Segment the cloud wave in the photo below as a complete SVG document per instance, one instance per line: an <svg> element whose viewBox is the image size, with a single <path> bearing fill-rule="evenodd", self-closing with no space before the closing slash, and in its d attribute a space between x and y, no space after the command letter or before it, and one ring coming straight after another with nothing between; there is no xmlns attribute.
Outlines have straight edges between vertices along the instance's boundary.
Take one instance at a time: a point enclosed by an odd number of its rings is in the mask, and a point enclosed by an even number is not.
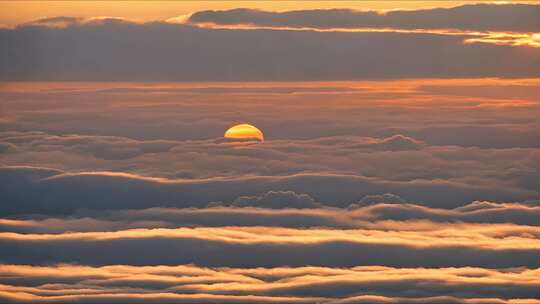
<svg viewBox="0 0 540 304"><path fill-rule="evenodd" d="M92 265L118 264L145 265L161 264L172 265L192 263L203 266L255 267L298 266L312 265L334 267L348 267L360 265L380 265L396 267L459 267L470 266L500 268L525 266L531 268L540 266L539 228L531 226L493 225L425 225L425 229L417 230L409 223L394 225L390 223L376 229L348 229L338 230L322 228L300 229L273 227L221 227L132 229L106 232L68 232L57 234L25 234L9 232L0 232L0 245L5 249L0 254L0 262L7 263L71 263L76 262ZM125 250L138 253L125 256Z"/></svg>
<svg viewBox="0 0 540 304"><path fill-rule="evenodd" d="M61 172L47 169L46 168L16 167L0 167L0 177L2 194L8 203L0 206L0 212L3 216L30 213L57 214L69 214L81 209L99 210L106 209L143 209L153 207L202 207L212 202L231 202L242 196L256 195L270 191L293 191L297 193L306 194L330 206L345 207L367 195L382 193L393 193L416 202L428 202L432 207L447 208L454 208L478 199L504 200L508 201L532 199L536 197L535 192L516 189L493 189L489 186L476 186L441 180L388 181L354 175L336 174L299 174L283 176L273 176L241 177L202 179L171 179L156 177L149 177L119 172L81 172L77 173ZM339 187L340 192L333 191ZM73 200L79 203L73 205Z"/></svg>
<svg viewBox="0 0 540 304"><path fill-rule="evenodd" d="M112 231L136 228L218 227L231 226L257 226L303 228L328 227L346 229L357 228L380 229L398 229L423 231L447 223L453 223L458 226L468 227L463 223L478 224L512 224L530 226L539 226L540 206L533 204L475 202L453 209L440 209L406 203L380 203L364 206L353 204L347 209L324 207L320 202L308 209L296 209L292 206L269 209L264 204L257 207L231 207L218 204L204 208L153 208L138 210L108 210L80 211L68 217L46 217L42 215L0 219L0 228L5 232L30 233L59 233L73 231L83 232L100 231ZM296 195L302 197L307 195Z"/></svg>

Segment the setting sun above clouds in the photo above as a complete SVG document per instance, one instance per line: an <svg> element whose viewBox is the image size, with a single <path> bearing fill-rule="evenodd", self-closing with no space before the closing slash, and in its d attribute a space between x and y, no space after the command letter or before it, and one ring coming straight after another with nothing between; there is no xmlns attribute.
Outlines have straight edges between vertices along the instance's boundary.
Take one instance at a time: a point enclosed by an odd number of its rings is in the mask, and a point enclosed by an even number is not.
<svg viewBox="0 0 540 304"><path fill-rule="evenodd" d="M0 0L0 303L29 304L189 303L196 304L329 304L346 303L401 304L405 303L540 304L540 18L540 0L371 0L315 1L121 0Z"/></svg>
<svg viewBox="0 0 540 304"><path fill-rule="evenodd" d="M225 132L224 136L226 139L241 140L254 140L262 142L264 141L264 137L263 132L254 126L249 124L239 124L230 128Z"/></svg>

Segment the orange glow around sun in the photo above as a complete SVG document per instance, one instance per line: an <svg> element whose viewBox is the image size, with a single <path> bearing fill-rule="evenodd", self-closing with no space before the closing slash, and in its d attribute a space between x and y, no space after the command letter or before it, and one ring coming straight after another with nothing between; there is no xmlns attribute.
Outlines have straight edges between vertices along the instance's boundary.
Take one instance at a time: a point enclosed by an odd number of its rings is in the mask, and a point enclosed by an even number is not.
<svg viewBox="0 0 540 304"><path fill-rule="evenodd" d="M262 142L264 141L264 136L261 130L252 125L248 124L239 124L230 128L225 132L224 137L227 139L244 140L248 140L253 139Z"/></svg>

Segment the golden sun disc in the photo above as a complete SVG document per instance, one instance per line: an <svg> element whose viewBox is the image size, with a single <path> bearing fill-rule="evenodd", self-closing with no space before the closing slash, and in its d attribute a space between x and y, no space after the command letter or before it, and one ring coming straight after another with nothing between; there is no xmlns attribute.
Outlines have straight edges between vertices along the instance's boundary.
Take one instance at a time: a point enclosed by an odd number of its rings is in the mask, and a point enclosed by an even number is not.
<svg viewBox="0 0 540 304"><path fill-rule="evenodd" d="M243 140L249 140L251 139L263 142L264 140L264 136L262 131L254 126L249 124L239 124L230 128L225 132L224 137L228 139Z"/></svg>

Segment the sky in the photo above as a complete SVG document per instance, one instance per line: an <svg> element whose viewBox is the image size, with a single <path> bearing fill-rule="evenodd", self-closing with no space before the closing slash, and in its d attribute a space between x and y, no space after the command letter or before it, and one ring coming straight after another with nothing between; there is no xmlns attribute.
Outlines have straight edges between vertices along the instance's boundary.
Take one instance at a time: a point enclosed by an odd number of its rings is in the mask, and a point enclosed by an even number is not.
<svg viewBox="0 0 540 304"><path fill-rule="evenodd" d="M366 1L319 2L301 1L113 1L1 1L0 9L0 168L0 303L468 303L540 303L540 4L532 2Z"/></svg>
<svg viewBox="0 0 540 304"><path fill-rule="evenodd" d="M0 24L11 26L43 18L61 16L95 17L100 16L118 17L143 21L162 20L190 14L198 11L209 10L222 10L240 8L249 8L270 11L284 11L314 9L328 9L339 8L363 10L385 10L431 8L440 7L451 7L471 3L493 3L497 1L386 1L286 1L198 1L187 0L177 1L72 1L68 0L60 1L40 1L18 0L14 1L2 0L0 4L4 8L0 12ZM505 1L509 3L534 3L534 1Z"/></svg>

